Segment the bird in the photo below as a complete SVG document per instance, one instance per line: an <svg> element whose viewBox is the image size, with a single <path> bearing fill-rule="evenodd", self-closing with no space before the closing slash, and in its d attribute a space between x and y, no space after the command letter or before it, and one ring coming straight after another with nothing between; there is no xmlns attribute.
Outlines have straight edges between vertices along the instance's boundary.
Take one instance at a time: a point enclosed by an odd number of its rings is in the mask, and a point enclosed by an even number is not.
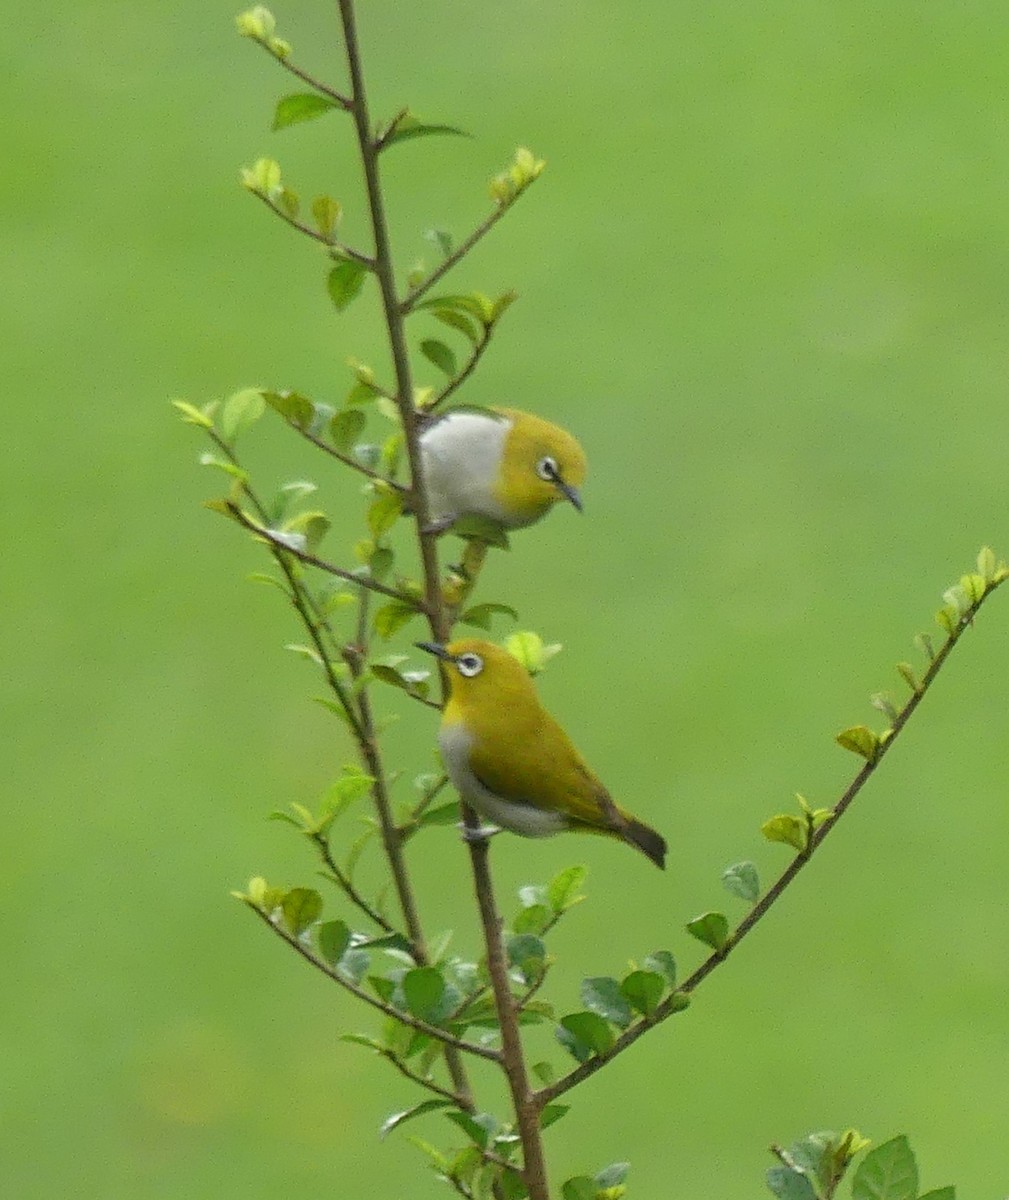
<svg viewBox="0 0 1009 1200"><path fill-rule="evenodd" d="M666 842L660 834L617 806L602 783L593 773L556 720L546 711L524 666L505 649L476 637L447 643L419 642L414 645L440 658L448 681L448 695L439 732L439 743L445 770L464 802L496 826L527 837L547 837L566 830L592 832L618 838L642 852L660 868L665 868Z"/></svg>
<svg viewBox="0 0 1009 1200"><path fill-rule="evenodd" d="M428 493L429 513L433 528L447 529L459 517L474 515L485 517L507 529L520 529L540 520L557 502L567 500L580 512L583 506L579 489L586 475L586 457L578 441L567 431L535 415L510 408L467 409L460 407L437 416L421 431L420 444L423 471Z"/></svg>

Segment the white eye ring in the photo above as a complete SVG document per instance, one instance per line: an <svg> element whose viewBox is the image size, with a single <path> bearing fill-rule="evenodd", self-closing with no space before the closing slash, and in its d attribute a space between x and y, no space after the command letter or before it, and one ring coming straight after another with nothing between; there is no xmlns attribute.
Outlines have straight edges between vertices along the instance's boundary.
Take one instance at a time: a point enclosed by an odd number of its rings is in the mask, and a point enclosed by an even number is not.
<svg viewBox="0 0 1009 1200"><path fill-rule="evenodd" d="M465 653L456 660L456 664L457 668L462 675L466 677L473 677L479 674L482 670L484 665L483 660L480 656L474 653Z"/></svg>
<svg viewBox="0 0 1009 1200"><path fill-rule="evenodd" d="M559 468L557 462L553 457L548 455L540 459L536 466L536 473L543 480L551 482L555 482L559 475Z"/></svg>

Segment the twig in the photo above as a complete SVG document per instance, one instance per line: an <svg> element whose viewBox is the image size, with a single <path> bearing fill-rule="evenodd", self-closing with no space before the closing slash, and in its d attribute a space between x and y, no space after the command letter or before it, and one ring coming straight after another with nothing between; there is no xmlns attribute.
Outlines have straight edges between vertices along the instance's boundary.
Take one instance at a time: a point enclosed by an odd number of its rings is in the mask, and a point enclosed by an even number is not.
<svg viewBox="0 0 1009 1200"><path fill-rule="evenodd" d="M272 51L267 43L257 40L270 55L285 69L306 83L316 91L332 100L335 105L345 111L350 111L352 107L352 100L312 76L302 69L298 67L287 58L279 55Z"/></svg>
<svg viewBox="0 0 1009 1200"><path fill-rule="evenodd" d="M383 584L369 575L358 575L330 563L307 551L298 549L291 545L281 536L269 528L254 521L234 501L225 501L229 514L241 525L261 537L284 554L288 554L302 562L334 576L410 606L419 612L424 612L424 605L416 598Z"/></svg>
<svg viewBox="0 0 1009 1200"><path fill-rule="evenodd" d="M372 480L377 481L401 493L407 490L403 485L381 474L349 455L345 454L327 443L321 438L291 421L287 421L288 425L307 440L330 456L348 467Z"/></svg>
<svg viewBox="0 0 1009 1200"><path fill-rule="evenodd" d="M405 315L415 308L419 300L454 267L494 226L504 215L512 205L527 189L523 188L507 201L500 202L490 214L432 272L427 278L419 283L406 294L400 305L400 311Z"/></svg>
<svg viewBox="0 0 1009 1200"><path fill-rule="evenodd" d="M388 1016L435 1039L456 1050L499 1063L502 1056L499 1051L458 1038L444 1030L397 1008L368 993L365 989L333 970L322 960L316 957L301 940L272 920L270 915L246 898L245 903L254 912L279 936L305 959L329 978L367 1004Z"/></svg>
<svg viewBox="0 0 1009 1200"><path fill-rule="evenodd" d="M483 335L474 348L463 370L450 381L424 409L425 413L433 413L461 387L468 379L475 369L489 344L496 324L492 323L483 328Z"/></svg>
<svg viewBox="0 0 1009 1200"><path fill-rule="evenodd" d="M335 861L327 839L321 834L312 834L312 839L315 843L325 864L331 873L334 881L356 907L377 925L387 933L398 933L395 927L357 891L350 879Z"/></svg>
<svg viewBox="0 0 1009 1200"><path fill-rule="evenodd" d="M437 1095L452 1102L458 1106L465 1108L465 1098L450 1090L442 1087L429 1077L425 1077L413 1071L399 1058L391 1051L380 1051L380 1055L392 1064L402 1075Z"/></svg>
<svg viewBox="0 0 1009 1200"><path fill-rule="evenodd" d="M250 189L252 194L261 199L268 208L289 225L305 235L322 244L342 257L352 260L368 270L374 270L374 263L368 256L328 237L324 234L299 220L274 203L266 193L258 190Z"/></svg>
<svg viewBox="0 0 1009 1200"><path fill-rule="evenodd" d="M617 1037L611 1049L602 1055L592 1057L552 1084L537 1091L534 1098L539 1109L586 1079L626 1049L645 1033L681 1009L678 997L691 994L729 955L775 904L838 823L899 736L941 669L953 648L984 602L1005 580L999 579L989 583L983 595L972 605L930 663L920 682L893 723L889 738L879 746L874 758L860 769L831 810L831 818L812 833L808 846L794 858L781 875L741 921L723 948L710 954L690 976L672 994L659 1004L652 1017L636 1022Z"/></svg>

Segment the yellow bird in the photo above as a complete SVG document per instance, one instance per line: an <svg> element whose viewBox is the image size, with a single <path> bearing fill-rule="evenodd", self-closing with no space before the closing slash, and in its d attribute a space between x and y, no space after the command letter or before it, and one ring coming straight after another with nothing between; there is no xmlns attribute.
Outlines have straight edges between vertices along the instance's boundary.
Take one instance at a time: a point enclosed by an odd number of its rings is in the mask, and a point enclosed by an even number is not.
<svg viewBox="0 0 1009 1200"><path fill-rule="evenodd" d="M532 680L520 662L505 650L482 639L462 639L445 646L433 643L416 643L442 661L450 688L439 733L439 743L447 774L465 802L497 826L528 837L545 837L567 830L593 832L619 838L642 852L661 869L665 865L666 843L662 836L617 806L561 728L540 703Z"/></svg>
<svg viewBox="0 0 1009 1200"><path fill-rule="evenodd" d="M437 417L422 431L420 443L432 523L447 526L458 517L473 514L486 517L509 529L526 527L542 518L558 501L567 500L579 511L583 507L579 490L586 475L586 457L578 441L565 430L534 415L509 408L470 410L459 408Z"/></svg>

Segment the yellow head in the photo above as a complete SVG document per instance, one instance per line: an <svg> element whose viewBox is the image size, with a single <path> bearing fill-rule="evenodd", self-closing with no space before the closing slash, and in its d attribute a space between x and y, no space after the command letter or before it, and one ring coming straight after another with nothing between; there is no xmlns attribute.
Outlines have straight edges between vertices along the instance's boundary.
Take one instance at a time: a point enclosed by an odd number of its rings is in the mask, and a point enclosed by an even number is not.
<svg viewBox="0 0 1009 1200"><path fill-rule="evenodd" d="M515 525L527 525L539 519L558 501L567 499L580 511L582 506L579 490L585 479L587 465L585 455L578 441L564 429L531 414L507 408L496 408L511 424L505 442L499 473L493 489L496 499L505 511L513 515Z"/></svg>
<svg viewBox="0 0 1009 1200"><path fill-rule="evenodd" d="M447 723L469 717L493 713L496 720L507 720L510 714L517 717L540 708L540 703L531 679L523 665L509 652L483 639L469 638L455 641L443 647L428 643L417 643L423 648L437 655L445 665L450 695L442 718Z"/></svg>

